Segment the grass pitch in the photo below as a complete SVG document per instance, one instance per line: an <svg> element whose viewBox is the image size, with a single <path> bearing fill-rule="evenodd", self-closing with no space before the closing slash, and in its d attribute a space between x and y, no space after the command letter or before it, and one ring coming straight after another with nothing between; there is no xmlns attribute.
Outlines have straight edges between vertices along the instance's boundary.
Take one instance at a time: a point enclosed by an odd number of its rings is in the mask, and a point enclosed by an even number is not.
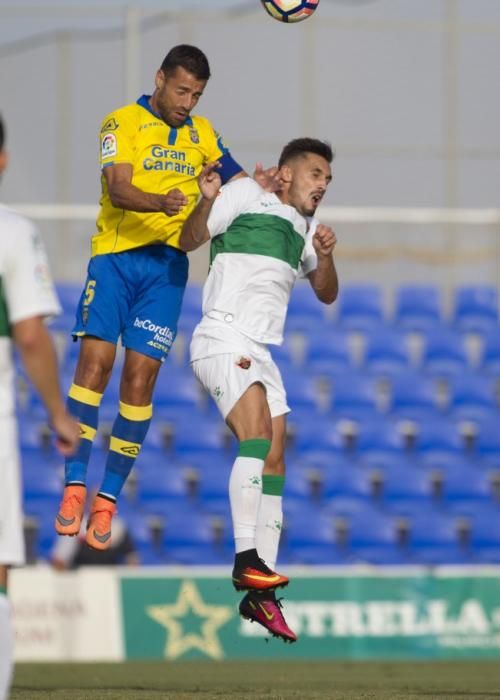
<svg viewBox="0 0 500 700"><path fill-rule="evenodd" d="M131 662L120 664L18 664L10 700L157 700L289 700L414 700L424 698L428 700L487 700L500 699L500 665L498 661L474 662L470 661L421 663L333 662L204 662L187 661L183 662Z"/></svg>

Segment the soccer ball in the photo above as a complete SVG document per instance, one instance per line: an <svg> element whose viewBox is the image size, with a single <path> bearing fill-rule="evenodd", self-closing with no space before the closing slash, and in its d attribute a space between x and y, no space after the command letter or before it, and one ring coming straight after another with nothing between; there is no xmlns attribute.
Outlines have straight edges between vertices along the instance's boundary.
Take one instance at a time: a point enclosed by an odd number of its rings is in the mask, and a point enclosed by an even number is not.
<svg viewBox="0 0 500 700"><path fill-rule="evenodd" d="M288 23L298 22L306 19L312 15L318 6L320 0L261 0L262 4L269 15L282 22L290 22Z"/></svg>

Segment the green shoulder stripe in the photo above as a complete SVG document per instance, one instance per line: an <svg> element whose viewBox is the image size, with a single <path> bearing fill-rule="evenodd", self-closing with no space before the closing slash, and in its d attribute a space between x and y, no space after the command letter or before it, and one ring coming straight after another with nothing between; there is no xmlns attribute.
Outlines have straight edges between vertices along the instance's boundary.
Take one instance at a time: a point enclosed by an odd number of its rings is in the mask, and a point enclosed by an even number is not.
<svg viewBox="0 0 500 700"><path fill-rule="evenodd" d="M11 336L11 330L9 320L6 300L4 291L4 287L2 278L0 276L0 337Z"/></svg>
<svg viewBox="0 0 500 700"><path fill-rule="evenodd" d="M294 269L298 269L305 241L302 236L295 231L291 222L273 214L241 214L231 223L226 232L213 238L211 244L210 265L219 253L242 253L268 256L281 260L288 264Z"/></svg>

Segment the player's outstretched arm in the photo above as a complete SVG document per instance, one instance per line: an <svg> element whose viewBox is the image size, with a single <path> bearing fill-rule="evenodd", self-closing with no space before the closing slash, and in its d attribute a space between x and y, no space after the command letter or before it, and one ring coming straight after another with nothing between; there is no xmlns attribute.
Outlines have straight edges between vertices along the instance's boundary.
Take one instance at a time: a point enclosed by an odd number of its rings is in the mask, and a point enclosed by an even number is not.
<svg viewBox="0 0 500 700"><path fill-rule="evenodd" d="M47 409L50 424L56 435L58 449L64 455L72 454L76 450L79 440L80 432L78 424L67 412L60 388L56 353L49 333L41 317L36 316L26 319L13 324L13 338L19 350L23 364L29 377Z"/></svg>
<svg viewBox="0 0 500 700"><path fill-rule="evenodd" d="M318 224L312 239L313 246L317 256L317 265L316 269L309 273L308 277L318 299L324 303L329 304L333 303L337 297L338 293L338 278L332 254L337 241L336 236L332 229L322 224Z"/></svg>
<svg viewBox="0 0 500 700"><path fill-rule="evenodd" d="M209 163L203 168L198 177L198 183L201 196L196 206L184 223L179 241L179 245L181 249L187 252L194 250L199 247L205 242L209 240L210 236L207 224L214 203L218 195L221 185L221 179L216 170L220 167L218 162Z"/></svg>
<svg viewBox="0 0 500 700"><path fill-rule="evenodd" d="M144 192L132 184L133 166L127 163L119 163L105 167L103 173L107 186L110 199L114 207L127 210L144 213L155 212L162 212L169 216L173 216L179 213L188 202L187 197L177 188L171 190L165 194L159 194Z"/></svg>

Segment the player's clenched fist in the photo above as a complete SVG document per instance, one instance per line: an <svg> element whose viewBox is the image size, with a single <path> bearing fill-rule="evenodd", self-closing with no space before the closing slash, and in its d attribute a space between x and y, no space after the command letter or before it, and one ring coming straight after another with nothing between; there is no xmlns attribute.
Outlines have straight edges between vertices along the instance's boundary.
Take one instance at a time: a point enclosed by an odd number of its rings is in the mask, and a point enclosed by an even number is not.
<svg viewBox="0 0 500 700"><path fill-rule="evenodd" d="M161 201L161 210L168 216L173 216L179 213L188 202L187 197L178 189L176 188L171 190L165 195L162 196Z"/></svg>
<svg viewBox="0 0 500 700"><path fill-rule="evenodd" d="M335 233L330 227L322 224L318 224L312 240L314 248L318 256L326 256L331 255L336 244L337 240Z"/></svg>

